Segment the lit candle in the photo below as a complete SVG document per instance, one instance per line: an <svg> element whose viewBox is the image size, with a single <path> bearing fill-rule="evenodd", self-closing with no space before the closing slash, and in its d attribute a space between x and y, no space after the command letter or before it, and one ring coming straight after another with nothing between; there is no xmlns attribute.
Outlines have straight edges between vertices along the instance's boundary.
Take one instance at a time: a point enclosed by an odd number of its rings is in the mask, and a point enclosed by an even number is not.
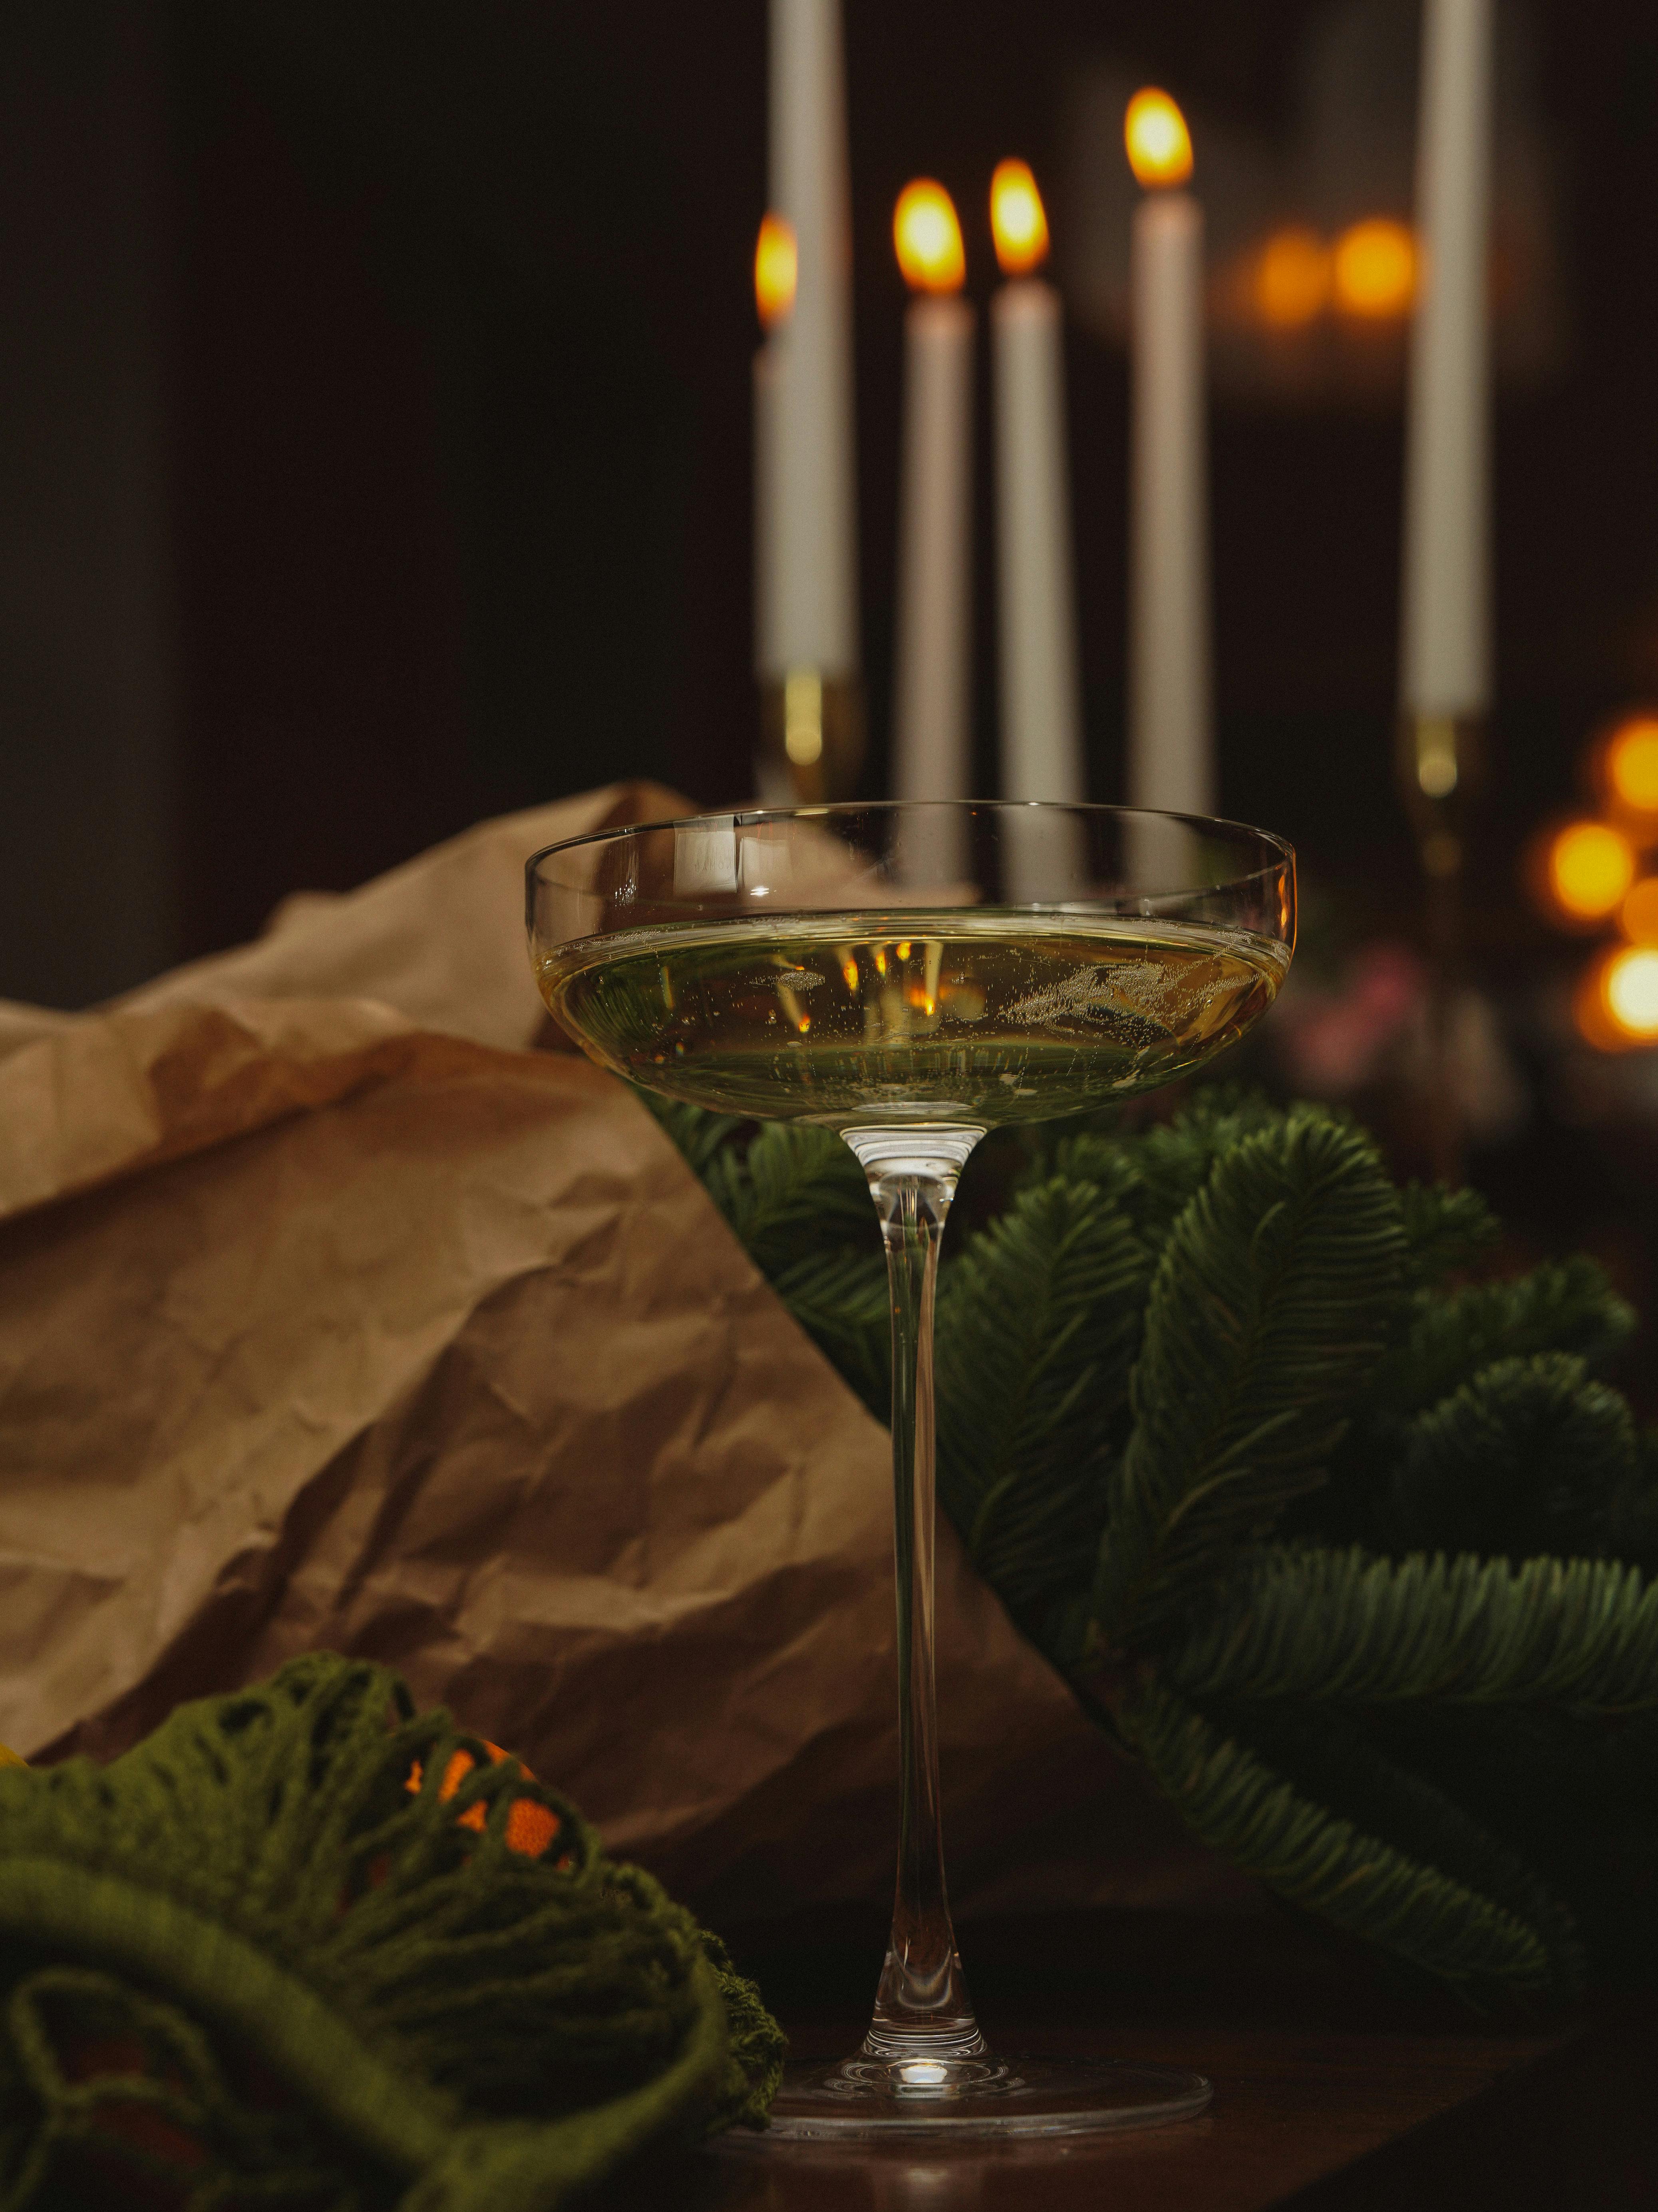
<svg viewBox="0 0 1658 2212"><path fill-rule="evenodd" d="M1423 17L1416 214L1422 246L1422 269L1412 337L1407 440L1401 691L1406 789L1413 799L1430 872L1451 875L1460 860L1456 835L1442 817L1466 776L1469 726L1486 711L1490 692L1489 372L1486 277L1490 167L1492 24L1490 0L1428 0Z"/></svg>
<svg viewBox="0 0 1658 2212"><path fill-rule="evenodd" d="M814 798L850 790L861 757L850 321L850 226L839 0L771 0L771 208L792 234L795 248L793 305L771 330L768 390L758 405L771 419L764 483L769 509L766 536L756 548L769 573L758 594L764 621L759 641L765 736L761 759L762 795Z"/></svg>
<svg viewBox="0 0 1658 2212"><path fill-rule="evenodd" d="M997 289L991 307L997 519L1000 677L1003 793L1009 799L1073 801L1087 797L1082 746L1069 495L1061 304L1056 290L1033 273L1047 256L1049 230L1032 173L1022 161L999 163L991 187L991 219L998 263L1009 281Z"/></svg>
<svg viewBox="0 0 1658 2212"><path fill-rule="evenodd" d="M936 182L922 180L907 185L895 208L894 241L900 268L915 294L905 317L905 391L900 501L893 794L898 799L960 799L971 795L969 693L971 623L972 308L960 296L966 264L959 221L948 194Z"/></svg>
<svg viewBox="0 0 1658 2212"><path fill-rule="evenodd" d="M777 462L779 346L772 334L787 319L794 306L797 270L796 246L791 226L769 210L760 225L754 260L756 309L765 337L753 360L755 656L757 676L763 684L769 670L780 664L781 650L777 617Z"/></svg>
<svg viewBox="0 0 1658 2212"><path fill-rule="evenodd" d="M1189 813L1213 812L1216 797L1212 729L1206 472L1203 217L1199 204L1182 186L1192 171L1192 145L1181 112L1166 94L1150 88L1136 94L1128 108L1124 131L1130 164L1145 194L1134 214L1131 238L1131 453L1127 791L1131 805Z"/></svg>

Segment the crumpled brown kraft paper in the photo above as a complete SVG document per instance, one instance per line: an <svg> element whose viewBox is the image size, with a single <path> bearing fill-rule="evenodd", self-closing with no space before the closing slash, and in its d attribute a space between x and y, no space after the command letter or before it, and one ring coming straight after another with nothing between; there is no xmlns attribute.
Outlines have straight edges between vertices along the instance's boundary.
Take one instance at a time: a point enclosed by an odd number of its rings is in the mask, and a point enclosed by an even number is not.
<svg viewBox="0 0 1658 2212"><path fill-rule="evenodd" d="M375 1656L568 1790L621 1852L720 1917L887 1890L893 1862L897 1740L887 1440L771 1293L664 1134L625 1088L575 1055L525 1049L543 1024L522 947L521 861L539 842L676 809L673 795L633 786L488 824L345 898L290 901L259 944L182 971L87 1017L0 1009L0 1735L32 1756L119 1750L183 1698L235 1686L317 1645ZM1042 1660L1022 1642L940 1527L939 1674L947 1834L959 1901L1012 1907L1088 1900L1216 1902L1238 1887L1112 1756Z"/></svg>

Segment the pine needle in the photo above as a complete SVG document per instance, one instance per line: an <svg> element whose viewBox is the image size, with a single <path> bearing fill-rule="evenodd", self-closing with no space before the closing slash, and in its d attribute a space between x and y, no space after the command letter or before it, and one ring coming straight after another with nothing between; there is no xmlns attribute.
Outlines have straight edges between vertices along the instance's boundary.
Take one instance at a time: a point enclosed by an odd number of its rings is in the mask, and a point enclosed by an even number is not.
<svg viewBox="0 0 1658 2212"><path fill-rule="evenodd" d="M1369 1142L1355 1129L1317 1111L1299 1110L1226 1152L1174 1225L1151 1284L1143 1350L1133 1381L1134 1430L1113 1487L1096 1588L1096 1613L1109 1644L1131 1644L1224 1566L1233 1547L1263 1534L1288 1501L1321 1480L1321 1464L1341 1437L1344 1411L1379 1353L1400 1294L1405 1240L1399 1199Z"/></svg>
<svg viewBox="0 0 1658 2212"><path fill-rule="evenodd" d="M1621 1712L1658 1705L1658 1589L1621 1564L1537 1558L1517 1568L1475 1558L1379 1559L1360 1552L1271 1547L1245 1555L1223 1588L1212 1594L1167 1663L1185 1694L1243 1701L1294 1698L1358 1703L1450 1701L1464 1704L1550 1701L1577 1711Z"/></svg>
<svg viewBox="0 0 1658 2212"><path fill-rule="evenodd" d="M1016 1615L1064 1588L1087 1589L1105 1519L1106 1462L1120 1429L1149 1262L1119 1206L1100 1190L1058 1176L1021 1194L1008 1212L972 1243L948 1279L938 1323L938 1450L940 1492L975 1564Z"/></svg>
<svg viewBox="0 0 1658 2212"><path fill-rule="evenodd" d="M1518 1914L1305 1797L1253 1753L1223 1735L1180 1697L1153 1680L1122 1713L1123 1730L1197 1834L1288 1899L1366 1942L1381 1945L1438 1978L1470 1990L1503 1989L1514 1993L1557 1990L1560 1978L1559 1948Z"/></svg>

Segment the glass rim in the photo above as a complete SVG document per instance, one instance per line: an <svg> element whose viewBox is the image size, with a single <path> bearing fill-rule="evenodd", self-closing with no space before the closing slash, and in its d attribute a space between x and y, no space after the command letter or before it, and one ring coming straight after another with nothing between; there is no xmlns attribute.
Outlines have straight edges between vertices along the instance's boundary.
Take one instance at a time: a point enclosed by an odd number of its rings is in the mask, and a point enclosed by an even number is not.
<svg viewBox="0 0 1658 2212"><path fill-rule="evenodd" d="M610 827L554 842L530 854L524 865L527 878L539 879L542 864L559 854L679 828L715 827L736 829L777 821L817 819L859 814L912 812L946 809L959 812L1043 813L1177 823L1194 830L1219 830L1249 838L1277 852L1277 860L1209 884L1171 886L1167 890L1137 891L1140 898L1211 896L1272 876L1295 861L1295 846L1282 836L1232 818L1085 801L978 799L827 800L783 808L758 805L719 810Z"/></svg>

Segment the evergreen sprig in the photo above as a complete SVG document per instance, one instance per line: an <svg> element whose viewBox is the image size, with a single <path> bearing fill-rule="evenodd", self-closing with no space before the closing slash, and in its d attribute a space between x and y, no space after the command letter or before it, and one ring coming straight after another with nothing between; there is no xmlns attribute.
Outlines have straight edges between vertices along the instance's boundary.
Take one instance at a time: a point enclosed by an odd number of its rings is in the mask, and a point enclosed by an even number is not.
<svg viewBox="0 0 1658 2212"><path fill-rule="evenodd" d="M1370 1139L1345 1116L1210 1087L1167 1124L1130 1133L1106 1118L1037 1134L1005 1206L946 1257L937 1344L938 1491L973 1560L1022 1627L1207 1840L1301 1908L1471 1991L1564 1992L1598 1971L1658 1968L1658 1447L1600 1372L1629 1340L1635 1318L1588 1259L1550 1263L1514 1280L1472 1280L1500 1232L1475 1194L1393 1184ZM822 1131L741 1124L671 1107L662 1118L789 1308L874 1410L884 1416L890 1376L887 1296L873 1212L851 1154Z"/></svg>

